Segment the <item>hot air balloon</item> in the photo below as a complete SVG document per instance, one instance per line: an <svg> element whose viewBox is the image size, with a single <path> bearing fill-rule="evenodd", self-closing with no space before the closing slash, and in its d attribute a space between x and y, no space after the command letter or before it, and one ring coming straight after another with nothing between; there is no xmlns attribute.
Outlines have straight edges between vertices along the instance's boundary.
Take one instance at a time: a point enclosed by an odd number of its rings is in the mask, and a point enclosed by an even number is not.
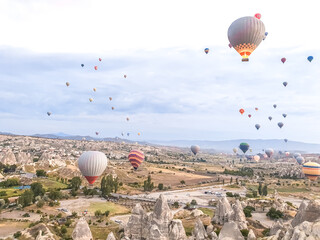
<svg viewBox="0 0 320 240"><path fill-rule="evenodd" d="M265 150L265 152L269 158L274 154L274 150L270 148L269 148Z"/></svg>
<svg viewBox="0 0 320 240"><path fill-rule="evenodd" d="M99 61L102 61L101 57L100 59L99 57Z"/></svg>
<svg viewBox="0 0 320 240"><path fill-rule="evenodd" d="M233 48L232 47L231 43L228 44L229 48Z"/></svg>
<svg viewBox="0 0 320 240"><path fill-rule="evenodd" d="M271 122L272 118L270 115L268 118Z"/></svg>
<svg viewBox="0 0 320 240"><path fill-rule="evenodd" d="M237 153L238 149L237 148L233 148L233 152L236 153Z"/></svg>
<svg viewBox="0 0 320 240"><path fill-rule="evenodd" d="M96 135L99 135L99 132L95 132Z"/></svg>
<svg viewBox="0 0 320 240"><path fill-rule="evenodd" d="M320 165L317 163L313 162L310 162L303 164L302 171L308 179L312 181L316 181L318 177L319 175L320 177Z"/></svg>
<svg viewBox="0 0 320 240"><path fill-rule="evenodd" d="M69 82L66 82L66 83L67 88L70 84Z"/></svg>
<svg viewBox="0 0 320 240"><path fill-rule="evenodd" d="M110 109L114 110L116 108L113 107Z"/></svg>
<svg viewBox="0 0 320 240"><path fill-rule="evenodd" d="M96 70L98 70L98 67L96 66L93 68Z"/></svg>
<svg viewBox="0 0 320 240"><path fill-rule="evenodd" d="M255 110L258 111L258 108L256 106Z"/></svg>
<svg viewBox="0 0 320 240"><path fill-rule="evenodd" d="M127 136L131 135L129 134L131 133L127 133Z"/></svg>
<svg viewBox="0 0 320 240"><path fill-rule="evenodd" d="M96 88L93 88L93 91L96 92Z"/></svg>
<svg viewBox="0 0 320 240"><path fill-rule="evenodd" d="M251 147L249 150L251 153L253 151Z"/></svg>
<svg viewBox="0 0 320 240"><path fill-rule="evenodd" d="M265 27L262 21L255 17L247 16L249 17L243 17L236 20L231 24L228 30L228 37L229 41L233 47L242 57L242 61L249 61L248 57L250 56L252 52L256 49L263 39L265 32Z"/></svg>
<svg viewBox="0 0 320 240"><path fill-rule="evenodd" d="M255 162L259 162L260 158L260 156L259 155L255 155L253 158L253 159Z"/></svg>
<svg viewBox="0 0 320 240"><path fill-rule="evenodd" d="M250 119L252 115L250 114L248 114L248 116Z"/></svg>
<svg viewBox="0 0 320 240"><path fill-rule="evenodd" d="M245 155L245 153L246 153L249 148L250 147L248 143L241 143L239 146L239 147Z"/></svg>
<svg viewBox="0 0 320 240"><path fill-rule="evenodd" d="M84 64L81 64L81 67L84 67Z"/></svg>
<svg viewBox="0 0 320 240"><path fill-rule="evenodd" d="M275 108L278 106L275 104L272 106Z"/></svg>
<svg viewBox="0 0 320 240"><path fill-rule="evenodd" d="M83 153L82 154L78 160L78 165L79 169L84 177L86 178L90 185L92 185L96 180L104 171L107 167L108 161L105 154L101 152L95 151L87 151Z"/></svg>
<svg viewBox="0 0 320 240"><path fill-rule="evenodd" d="M239 111L242 115L245 111L244 109L240 109Z"/></svg>
<svg viewBox="0 0 320 240"><path fill-rule="evenodd" d="M261 14L260 13L256 13L254 16L255 18L260 19L261 18Z"/></svg>
<svg viewBox="0 0 320 240"><path fill-rule="evenodd" d="M112 97L109 97L109 100L112 101Z"/></svg>
<svg viewBox="0 0 320 240"><path fill-rule="evenodd" d="M89 98L89 101L92 102L94 100L91 98Z"/></svg>
<svg viewBox="0 0 320 240"><path fill-rule="evenodd" d="M143 162L145 157L144 156L143 152L137 150L133 150L129 153L128 157L129 161L134 168L136 171L142 162Z"/></svg>
<svg viewBox="0 0 320 240"><path fill-rule="evenodd" d="M288 83L287 82L283 82L283 85L286 87Z"/></svg>
<svg viewBox="0 0 320 240"><path fill-rule="evenodd" d="M302 165L305 161L305 159L301 156L300 156L296 158L297 163L300 165Z"/></svg>
<svg viewBox="0 0 320 240"><path fill-rule="evenodd" d="M192 145L191 148L191 150L195 156L200 150L200 147L197 145Z"/></svg>
<svg viewBox="0 0 320 240"><path fill-rule="evenodd" d="M142 134L139 132L138 135L139 136Z"/></svg>
<svg viewBox="0 0 320 240"><path fill-rule="evenodd" d="M268 33L269 32L265 32L265 35L263 39L264 41L266 37L267 37Z"/></svg>
<svg viewBox="0 0 320 240"><path fill-rule="evenodd" d="M124 78L127 78L127 75L124 75Z"/></svg>
<svg viewBox="0 0 320 240"><path fill-rule="evenodd" d="M127 116L126 120L129 121L129 118Z"/></svg>
<svg viewBox="0 0 320 240"><path fill-rule="evenodd" d="M285 152L285 155L288 156L290 155L290 152Z"/></svg>
<svg viewBox="0 0 320 240"><path fill-rule="evenodd" d="M287 117L287 114L286 115L285 113L281 115L285 118Z"/></svg>
<svg viewBox="0 0 320 240"><path fill-rule="evenodd" d="M302 155L300 153L296 153L292 156L294 156L294 158L300 157Z"/></svg>
<svg viewBox="0 0 320 240"><path fill-rule="evenodd" d="M287 144L288 140L288 139L284 139L284 140Z"/></svg>
<svg viewBox="0 0 320 240"><path fill-rule="evenodd" d="M310 56L306 59L310 62L313 60L313 56Z"/></svg>
<svg viewBox="0 0 320 240"><path fill-rule="evenodd" d="M209 48L205 48L204 51L207 55L209 52Z"/></svg>
<svg viewBox="0 0 320 240"><path fill-rule="evenodd" d="M286 62L286 58L281 58L281 62L284 64Z"/></svg>
<svg viewBox="0 0 320 240"><path fill-rule="evenodd" d="M122 131L121 135L124 136L124 133Z"/></svg>
<svg viewBox="0 0 320 240"><path fill-rule="evenodd" d="M260 127L260 126L261 125L257 124L255 126L258 131Z"/></svg>
<svg viewBox="0 0 320 240"><path fill-rule="evenodd" d="M47 112L47 114L49 117L52 113L51 112Z"/></svg>
<svg viewBox="0 0 320 240"><path fill-rule="evenodd" d="M281 122L278 123L279 128L281 128L285 125Z"/></svg>

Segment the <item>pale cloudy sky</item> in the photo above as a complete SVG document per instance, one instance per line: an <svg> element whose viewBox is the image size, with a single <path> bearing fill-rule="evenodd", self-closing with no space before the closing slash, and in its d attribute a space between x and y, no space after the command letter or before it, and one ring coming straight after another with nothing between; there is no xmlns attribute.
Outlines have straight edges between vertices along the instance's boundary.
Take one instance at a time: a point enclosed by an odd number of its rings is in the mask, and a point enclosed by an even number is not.
<svg viewBox="0 0 320 240"><path fill-rule="evenodd" d="M319 71L320 59L317 1L188 1L170 0L156 1L146 0L98 1L0 0L0 131L24 134L66 132L70 134L93 135L97 130L102 138L119 136L121 132L131 132L130 138L143 140L158 139L164 140L183 139L218 140L241 138L287 138L291 140L320 143L320 93ZM230 24L239 17L250 16L260 12L269 35L252 55L249 63L243 63L237 53L228 47L227 31ZM247 112L242 117L237 111L243 107ZM206 56L202 50L207 46L211 52ZM310 64L306 59L310 54L315 57ZM277 125L280 120L286 125L280 130ZM262 126L258 132L254 127L257 122ZM284 65L279 61L282 57L288 58ZM286 89L282 84L283 80L288 82ZM53 112L50 118L46 115L47 111ZM247 116L248 112L254 115L250 120ZM276 110L271 106L275 103L279 106ZM287 113L288 117L284 119L281 113ZM273 121L269 121L267 116L273 116ZM113 97L112 103L108 99L109 95ZM90 96L95 100L89 104ZM92 69L97 64L98 71ZM143 134L138 139L137 132ZM70 87L64 85L68 80ZM96 86L97 92L91 91ZM255 113L255 106L260 110ZM97 61L100 56L103 62ZM111 106L117 108L113 112Z"/></svg>

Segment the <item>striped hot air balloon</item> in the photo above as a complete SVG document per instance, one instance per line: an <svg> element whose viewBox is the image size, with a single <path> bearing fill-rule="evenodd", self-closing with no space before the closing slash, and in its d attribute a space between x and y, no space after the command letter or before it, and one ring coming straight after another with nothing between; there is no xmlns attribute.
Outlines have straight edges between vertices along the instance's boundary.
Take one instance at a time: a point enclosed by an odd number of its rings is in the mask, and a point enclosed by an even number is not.
<svg viewBox="0 0 320 240"><path fill-rule="evenodd" d="M144 156L143 152L137 150L133 150L129 153L128 157L129 161L134 168L136 171L142 162L143 162L145 157Z"/></svg>
<svg viewBox="0 0 320 240"><path fill-rule="evenodd" d="M91 185L95 182L98 177L103 173L107 166L108 162L106 155L104 153L96 151L85 151L87 152L82 153L78 160L78 165L79 169L83 175Z"/></svg>
<svg viewBox="0 0 320 240"><path fill-rule="evenodd" d="M309 162L304 164L303 163L302 172L304 173L306 177L312 181L318 180L317 179L320 175L320 165L317 163L313 162Z"/></svg>

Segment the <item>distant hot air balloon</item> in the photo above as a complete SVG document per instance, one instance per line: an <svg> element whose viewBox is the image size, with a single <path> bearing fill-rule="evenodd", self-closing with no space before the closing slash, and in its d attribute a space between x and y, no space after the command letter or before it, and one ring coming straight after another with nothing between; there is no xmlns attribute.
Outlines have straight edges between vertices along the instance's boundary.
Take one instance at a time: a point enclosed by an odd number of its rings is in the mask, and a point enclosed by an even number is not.
<svg viewBox="0 0 320 240"><path fill-rule="evenodd" d="M272 106L275 108L278 106L275 104Z"/></svg>
<svg viewBox="0 0 320 240"><path fill-rule="evenodd" d="M99 57L99 61L102 61L101 57L100 59Z"/></svg>
<svg viewBox="0 0 320 240"><path fill-rule="evenodd" d="M251 153L253 151L251 147L249 150Z"/></svg>
<svg viewBox="0 0 320 240"><path fill-rule="evenodd" d="M268 32L265 32L265 36L264 36L263 40L265 40L268 34Z"/></svg>
<svg viewBox="0 0 320 240"><path fill-rule="evenodd" d="M242 115L245 111L244 109L240 109L239 111Z"/></svg>
<svg viewBox="0 0 320 240"><path fill-rule="evenodd" d="M96 70L98 70L98 67L96 66L93 68Z"/></svg>
<svg viewBox="0 0 320 240"><path fill-rule="evenodd" d="M292 156L294 156L294 158L300 157L302 155L300 153L296 153Z"/></svg>
<svg viewBox="0 0 320 240"><path fill-rule="evenodd" d="M286 115L285 113L281 115L285 118L287 117L287 114Z"/></svg>
<svg viewBox="0 0 320 240"><path fill-rule="evenodd" d="M91 98L89 98L89 101L92 102L94 100Z"/></svg>
<svg viewBox="0 0 320 240"><path fill-rule="evenodd" d="M270 115L268 118L271 122L272 118Z"/></svg>
<svg viewBox="0 0 320 240"><path fill-rule="evenodd" d="M317 179L320 175L320 165L318 163L312 162L308 162L304 164L303 163L302 171L308 179L312 181L316 181Z"/></svg>
<svg viewBox="0 0 320 240"><path fill-rule="evenodd" d="M310 56L306 59L310 62L313 60L313 56Z"/></svg>
<svg viewBox="0 0 320 240"><path fill-rule="evenodd" d="M69 82L66 82L66 83L67 88L70 84Z"/></svg>
<svg viewBox="0 0 320 240"><path fill-rule="evenodd" d="M96 135L99 135L99 132L95 132Z"/></svg>
<svg viewBox="0 0 320 240"><path fill-rule="evenodd" d="M84 67L84 64L81 64L81 67Z"/></svg>
<svg viewBox="0 0 320 240"><path fill-rule="evenodd" d="M127 78L127 75L124 75L124 78Z"/></svg>
<svg viewBox="0 0 320 240"><path fill-rule="evenodd" d="M127 133L127 136L131 135L129 134L131 133Z"/></svg>
<svg viewBox="0 0 320 240"><path fill-rule="evenodd" d="M258 108L256 106L255 110L258 111Z"/></svg>
<svg viewBox="0 0 320 240"><path fill-rule="evenodd" d="M283 82L283 85L286 87L288 83L287 82Z"/></svg>
<svg viewBox="0 0 320 240"><path fill-rule="evenodd" d="M112 97L109 97L109 100L112 101Z"/></svg>
<svg viewBox="0 0 320 240"><path fill-rule="evenodd" d="M96 88L93 88L93 91L96 92Z"/></svg>
<svg viewBox="0 0 320 240"><path fill-rule="evenodd" d="M255 126L258 131L260 127L260 124L256 124Z"/></svg>
<svg viewBox="0 0 320 240"><path fill-rule="evenodd" d="M122 131L121 135L124 136L124 133Z"/></svg>
<svg viewBox="0 0 320 240"><path fill-rule="evenodd" d="M246 153L249 148L250 147L248 143L241 143L239 146L239 147L245 155L245 153Z"/></svg>
<svg viewBox="0 0 320 240"><path fill-rule="evenodd" d="M250 119L252 115L250 114L248 114L248 116Z"/></svg>
<svg viewBox="0 0 320 240"><path fill-rule="evenodd" d="M259 162L260 158L260 156L259 155L255 155L253 158L253 159L255 162Z"/></svg>
<svg viewBox="0 0 320 240"><path fill-rule="evenodd" d="M209 48L205 48L204 51L207 55L209 52Z"/></svg>
<svg viewBox="0 0 320 240"><path fill-rule="evenodd" d="M278 123L279 128L281 128L285 125L281 122Z"/></svg>
<svg viewBox="0 0 320 240"><path fill-rule="evenodd" d="M86 178L88 182L92 185L96 180L104 171L107 167L108 161L105 154L101 152L95 151L87 151L82 153L78 160L78 165L79 169L84 177Z"/></svg>
<svg viewBox="0 0 320 240"><path fill-rule="evenodd" d="M129 153L128 157L129 161L134 168L136 171L142 162L143 162L145 157L144 156L143 152L137 150L133 150Z"/></svg>
<svg viewBox="0 0 320 240"><path fill-rule="evenodd" d="M274 151L273 149L269 148L265 150L265 152L269 158L273 155Z"/></svg>
<svg viewBox="0 0 320 240"><path fill-rule="evenodd" d="M47 112L47 114L49 117L52 113L51 112Z"/></svg>
<svg viewBox="0 0 320 240"><path fill-rule="evenodd" d="M286 62L286 58L281 58L281 62L284 64Z"/></svg>
<svg viewBox="0 0 320 240"><path fill-rule="evenodd" d="M288 140L288 139L284 139L284 140L287 144Z"/></svg>
<svg viewBox="0 0 320 240"><path fill-rule="evenodd" d="M264 38L265 31L265 27L262 21L255 17L247 16L249 17L243 17L236 20L231 24L228 30L228 37L229 41L233 47L242 57L242 61L249 61L249 57L251 54L258 46Z"/></svg>
<svg viewBox="0 0 320 240"><path fill-rule="evenodd" d="M228 44L229 48L233 48L232 47L231 43Z"/></svg>
<svg viewBox="0 0 320 240"><path fill-rule="evenodd" d="M233 152L236 153L237 153L238 149L237 148L233 148Z"/></svg>
<svg viewBox="0 0 320 240"><path fill-rule="evenodd" d="M255 18L260 19L261 18L261 14L260 13L256 13L254 16Z"/></svg>
<svg viewBox="0 0 320 240"><path fill-rule="evenodd" d="M197 145L192 145L191 148L191 150L195 156L200 150L200 147Z"/></svg>
<svg viewBox="0 0 320 240"><path fill-rule="evenodd" d="M110 109L114 110L116 108L113 107Z"/></svg>
<svg viewBox="0 0 320 240"><path fill-rule="evenodd" d="M126 120L129 121L129 118L127 116Z"/></svg>
<svg viewBox="0 0 320 240"><path fill-rule="evenodd" d="M290 152L285 152L285 155L288 156L290 155Z"/></svg>
<svg viewBox="0 0 320 240"><path fill-rule="evenodd" d="M139 132L138 135L139 136L142 134Z"/></svg>
<svg viewBox="0 0 320 240"><path fill-rule="evenodd" d="M296 158L297 163L300 165L302 165L305 161L305 159L301 156L300 156Z"/></svg>

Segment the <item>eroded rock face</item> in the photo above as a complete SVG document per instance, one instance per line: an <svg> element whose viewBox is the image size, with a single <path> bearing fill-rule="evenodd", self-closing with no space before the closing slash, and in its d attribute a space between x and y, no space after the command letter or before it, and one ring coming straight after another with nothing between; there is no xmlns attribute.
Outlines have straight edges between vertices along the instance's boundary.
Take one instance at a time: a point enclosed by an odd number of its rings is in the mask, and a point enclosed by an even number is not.
<svg viewBox="0 0 320 240"><path fill-rule="evenodd" d="M12 149L8 149L4 154L2 158L1 159L1 163L9 165L17 164L17 162L16 158L14 154L11 150Z"/></svg>
<svg viewBox="0 0 320 240"><path fill-rule="evenodd" d="M193 232L193 234L192 234L195 240L204 240L208 238L207 232L206 231L201 220L198 218L197 218Z"/></svg>
<svg viewBox="0 0 320 240"><path fill-rule="evenodd" d="M226 197L221 198L223 199L219 199L215 213L215 214L212 220L213 221L217 224L223 225L225 223L230 221L233 214L233 209L232 209L230 204Z"/></svg>
<svg viewBox="0 0 320 240"><path fill-rule="evenodd" d="M220 232L219 237L218 239L221 240L244 240L244 238L241 233L238 227L237 223L233 222L227 222L229 223L225 223Z"/></svg>
<svg viewBox="0 0 320 240"><path fill-rule="evenodd" d="M139 239L147 237L147 235L146 231L143 231L144 227L145 229L148 223L148 217L146 213L141 206L139 202L133 209L132 211L132 215L131 215L125 228L125 235L131 239Z"/></svg>
<svg viewBox="0 0 320 240"><path fill-rule="evenodd" d="M32 163L32 159L30 153L20 152L16 155L16 157L17 163L20 164L25 164Z"/></svg>
<svg viewBox="0 0 320 240"><path fill-rule="evenodd" d="M115 236L114 236L113 232L110 232L108 235L106 240L116 240Z"/></svg>
<svg viewBox="0 0 320 240"><path fill-rule="evenodd" d="M182 221L178 219L174 220L172 220L171 224L169 226L169 240L185 240L187 238L185 232L184 228L182 224Z"/></svg>
<svg viewBox="0 0 320 240"><path fill-rule="evenodd" d="M320 218L320 203L317 201L311 200L308 205L305 201L302 202L294 219L292 220L291 225L294 227L300 224L305 221L312 222L314 222Z"/></svg>
<svg viewBox="0 0 320 240"><path fill-rule="evenodd" d="M248 235L247 240L256 240L256 237L252 229L250 229Z"/></svg>
<svg viewBox="0 0 320 240"><path fill-rule="evenodd" d="M31 228L25 229L27 230L22 231L22 236L27 239L45 240L55 240L55 238L54 236L45 224L41 223Z"/></svg>
<svg viewBox="0 0 320 240"><path fill-rule="evenodd" d="M236 222L238 225L239 229L247 229L247 223L245 215L243 211L242 205L240 201L238 199L233 206L233 211L232 220Z"/></svg>
<svg viewBox="0 0 320 240"><path fill-rule="evenodd" d="M80 218L76 225L76 226L73 231L72 235L72 239L75 240L91 240L93 239L91 231L88 224L84 218Z"/></svg>

